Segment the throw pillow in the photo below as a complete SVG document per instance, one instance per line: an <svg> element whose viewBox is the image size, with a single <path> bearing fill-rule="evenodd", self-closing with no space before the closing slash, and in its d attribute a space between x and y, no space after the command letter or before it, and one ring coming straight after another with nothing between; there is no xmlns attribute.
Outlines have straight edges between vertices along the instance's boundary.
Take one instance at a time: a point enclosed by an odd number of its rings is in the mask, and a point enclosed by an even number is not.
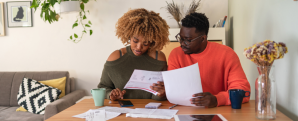
<svg viewBox="0 0 298 121"><path fill-rule="evenodd" d="M60 94L61 94L61 90L43 84L31 79L25 78L24 78L20 86L19 91L17 96L18 104L30 112L37 114L44 114L45 110L45 107L52 102L53 102L58 99Z"/></svg>
<svg viewBox="0 0 298 121"><path fill-rule="evenodd" d="M58 89L62 91L62 92L59 97L59 99L63 97L64 95L65 97L65 91L66 77L62 77L62 78L47 80L43 81L37 81L48 86L50 86ZM21 106L17 109L15 110L18 111L22 111L27 112L27 110Z"/></svg>

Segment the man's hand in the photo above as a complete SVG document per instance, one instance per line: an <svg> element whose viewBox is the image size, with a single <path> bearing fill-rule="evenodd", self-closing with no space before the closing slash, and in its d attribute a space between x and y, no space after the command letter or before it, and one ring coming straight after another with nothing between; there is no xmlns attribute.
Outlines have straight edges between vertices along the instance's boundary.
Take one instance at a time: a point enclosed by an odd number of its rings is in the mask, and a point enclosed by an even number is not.
<svg viewBox="0 0 298 121"><path fill-rule="evenodd" d="M191 103L196 105L197 106L204 106L210 108L216 107L217 105L217 98L209 92L206 92L202 93L198 93L193 95L194 98L190 99Z"/></svg>
<svg viewBox="0 0 298 121"><path fill-rule="evenodd" d="M158 83L153 83L153 85L149 87L151 88L151 89L157 92L159 93L157 95L160 97L165 97L166 95L165 94L165 90L164 83L160 81L156 82Z"/></svg>
<svg viewBox="0 0 298 121"><path fill-rule="evenodd" d="M117 89L112 90L110 94L110 99L113 101L119 99L123 99L123 95L127 92L125 90L121 91L119 88L115 88Z"/></svg>

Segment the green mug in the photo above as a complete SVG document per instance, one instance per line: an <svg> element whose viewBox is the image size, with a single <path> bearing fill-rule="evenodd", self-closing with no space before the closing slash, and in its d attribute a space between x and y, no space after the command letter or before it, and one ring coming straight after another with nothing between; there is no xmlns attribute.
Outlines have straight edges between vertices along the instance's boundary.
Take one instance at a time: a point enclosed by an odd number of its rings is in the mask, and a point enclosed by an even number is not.
<svg viewBox="0 0 298 121"><path fill-rule="evenodd" d="M98 88L96 89L91 89L91 93L93 97L95 105L96 106L103 106L104 104L104 102L106 90L105 88Z"/></svg>

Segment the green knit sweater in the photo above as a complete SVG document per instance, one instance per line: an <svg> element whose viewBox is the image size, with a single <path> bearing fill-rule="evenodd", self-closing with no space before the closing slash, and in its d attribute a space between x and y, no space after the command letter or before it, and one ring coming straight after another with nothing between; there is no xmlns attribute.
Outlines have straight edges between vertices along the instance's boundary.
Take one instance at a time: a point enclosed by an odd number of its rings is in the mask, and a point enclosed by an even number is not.
<svg viewBox="0 0 298 121"><path fill-rule="evenodd" d="M109 99L110 92L114 89L118 88L122 91L124 87L129 80L135 68L136 69L154 71L160 71L167 70L167 65L166 61L160 61L152 58L146 53L140 56L135 56L131 50L130 46L125 47L127 51L128 52L118 59L114 61L106 61L102 74L100 82L98 85L98 88L106 88L106 98ZM125 88L126 92L123 97L125 99L147 99L162 100L166 100L166 98L161 98L150 93L142 90L134 89L126 89Z"/></svg>

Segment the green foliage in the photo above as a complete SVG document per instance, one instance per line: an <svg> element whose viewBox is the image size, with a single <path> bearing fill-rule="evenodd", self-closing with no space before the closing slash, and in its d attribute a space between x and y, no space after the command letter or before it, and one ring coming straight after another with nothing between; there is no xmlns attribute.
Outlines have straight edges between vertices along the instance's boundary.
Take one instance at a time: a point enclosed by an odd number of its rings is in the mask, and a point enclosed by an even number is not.
<svg viewBox="0 0 298 121"><path fill-rule="evenodd" d="M33 0L30 8L34 8L36 13L37 8L40 7L41 7L41 11L40 16L45 22L49 22L50 24L59 20L60 15L54 11L54 6L55 4L59 4L63 1L69 1L67 0ZM76 28L77 26L81 25L83 29L81 36L79 36L75 33L69 37L69 41L70 40L76 43L80 41L85 33L86 35L88 31L91 36L93 32L93 30L87 28L91 27L92 24L90 20L89 20L87 24L85 22L87 18L85 8L85 4L86 4L90 1L88 0L78 0L80 3L80 9L79 15L77 19L72 26L72 29ZM86 11L89 13L89 10Z"/></svg>

